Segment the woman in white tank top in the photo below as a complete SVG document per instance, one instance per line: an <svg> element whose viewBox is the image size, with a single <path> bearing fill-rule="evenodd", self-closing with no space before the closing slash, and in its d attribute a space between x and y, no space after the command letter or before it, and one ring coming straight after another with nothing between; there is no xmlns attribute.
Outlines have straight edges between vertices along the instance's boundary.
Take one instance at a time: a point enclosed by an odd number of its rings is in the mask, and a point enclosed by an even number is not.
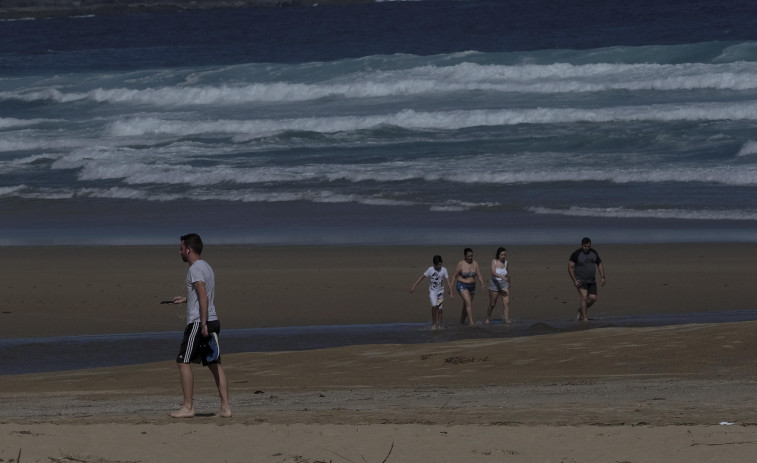
<svg viewBox="0 0 757 463"><path fill-rule="evenodd" d="M501 298L504 310L503 322L509 325L510 321L509 317L510 289L510 276L508 271L507 252L505 248L501 247L497 249L495 258L492 262L491 269L492 274L489 286L489 306L485 323L489 323L491 315L498 299Z"/></svg>

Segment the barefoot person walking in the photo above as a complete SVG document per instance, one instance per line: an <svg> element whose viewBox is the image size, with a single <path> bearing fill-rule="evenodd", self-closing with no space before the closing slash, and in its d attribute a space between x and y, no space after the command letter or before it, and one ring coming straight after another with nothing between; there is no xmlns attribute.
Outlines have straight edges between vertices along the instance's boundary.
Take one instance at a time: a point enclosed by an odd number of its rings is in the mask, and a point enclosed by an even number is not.
<svg viewBox="0 0 757 463"><path fill-rule="evenodd" d="M427 269L424 273L420 275L410 288L410 293L414 292L418 284L425 278L430 278L429 289L429 298L432 308L432 330L443 329L443 308L445 283L447 285L450 299L454 299L448 273L446 268L442 266L442 257L438 255L434 255L432 259L432 266Z"/></svg>
<svg viewBox="0 0 757 463"><path fill-rule="evenodd" d="M600 258L596 250L591 247L592 244L590 238L583 238L581 247L572 253L569 259L568 273L579 294L579 305L577 319L579 321L588 321L588 310L597 300L597 295L596 270L599 269L601 285L604 286L606 282L604 267Z"/></svg>
<svg viewBox="0 0 757 463"><path fill-rule="evenodd" d="M508 269L507 252L504 247L499 247L496 252L495 257L491 265L491 277L489 285L489 306L485 323L489 323L493 311L497 303L497 299L501 299L503 304L503 321L506 325L510 323L509 313L510 309L510 275Z"/></svg>
<svg viewBox="0 0 757 463"><path fill-rule="evenodd" d="M170 415L175 418L190 418L194 416L193 399L193 375L191 364L202 362L203 367L207 365L215 380L221 400L220 417L231 417L227 380L221 362L218 346L218 335L221 330L214 303L215 282L212 267L200 257L203 249L203 242L198 234L189 234L181 237L179 253L183 261L190 264L186 279L187 297L177 296L172 300L174 304L187 303L186 315L187 323L180 351L176 359L179 369L183 395L183 406Z"/></svg>
<svg viewBox="0 0 757 463"><path fill-rule="evenodd" d="M470 327L475 325L473 315L472 302L475 295L476 285L477 280L483 287L484 284L478 264L473 258L473 250L470 248L464 248L464 259L460 261L457 265L451 280L455 282L455 286L463 301L460 324L464 324L467 318Z"/></svg>

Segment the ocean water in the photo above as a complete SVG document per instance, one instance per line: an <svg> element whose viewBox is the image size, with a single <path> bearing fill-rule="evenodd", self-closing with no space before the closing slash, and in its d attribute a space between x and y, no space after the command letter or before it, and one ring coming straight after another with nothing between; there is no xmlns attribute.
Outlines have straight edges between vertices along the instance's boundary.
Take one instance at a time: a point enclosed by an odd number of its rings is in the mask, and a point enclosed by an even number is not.
<svg viewBox="0 0 757 463"><path fill-rule="evenodd" d="M210 243L307 244L503 244L576 243L586 234L596 242L751 241L757 239L757 3L750 1L449 1L427 0L297 8L261 8L101 17L0 21L0 245L173 243L178 235L196 230Z"/></svg>

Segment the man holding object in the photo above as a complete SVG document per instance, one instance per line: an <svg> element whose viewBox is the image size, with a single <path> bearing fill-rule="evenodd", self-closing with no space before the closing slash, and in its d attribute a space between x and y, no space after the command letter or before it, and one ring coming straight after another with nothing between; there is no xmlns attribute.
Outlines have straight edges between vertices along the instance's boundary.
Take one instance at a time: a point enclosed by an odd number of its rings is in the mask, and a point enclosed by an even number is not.
<svg viewBox="0 0 757 463"><path fill-rule="evenodd" d="M176 360L178 365L183 393L183 403L181 408L170 415L175 418L190 418L194 416L193 399L193 376L191 363L200 363L209 368L215 380L221 400L220 417L232 417L228 396L228 384L221 362L218 346L218 336L220 325L214 304L214 272L208 263L201 259L203 244L199 234L189 234L181 237L179 253L183 261L190 264L186 279L187 297L177 296L172 300L174 304L187 303L187 323L181 348Z"/></svg>

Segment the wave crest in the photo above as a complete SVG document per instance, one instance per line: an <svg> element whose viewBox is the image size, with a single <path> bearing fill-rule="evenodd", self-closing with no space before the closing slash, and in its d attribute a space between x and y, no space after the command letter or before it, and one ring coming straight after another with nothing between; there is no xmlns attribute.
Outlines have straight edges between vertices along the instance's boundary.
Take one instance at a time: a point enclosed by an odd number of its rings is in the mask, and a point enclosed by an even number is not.
<svg viewBox="0 0 757 463"><path fill-rule="evenodd" d="M446 63L435 60L408 68L388 69L367 69L341 73L342 62L332 63L332 72L325 72L321 80L304 82L293 79L272 81L267 75L237 76L235 82L211 81L179 82L175 85L149 88L107 87L101 86L87 90L67 90L58 82L55 87L0 92L0 100L49 101L64 104L86 100L96 103L183 107L188 106L235 106L253 103L302 102L333 98L356 99L434 95L461 92L478 92L536 94L589 93L616 91L671 91L709 89L741 91L757 89L757 62L742 61L719 63L691 63L669 64L643 63L600 63L574 64L569 62L504 64L465 61ZM238 65L238 72L243 73L250 65ZM465 60L466 56L457 56L454 61ZM79 89L79 81L69 83Z"/></svg>

